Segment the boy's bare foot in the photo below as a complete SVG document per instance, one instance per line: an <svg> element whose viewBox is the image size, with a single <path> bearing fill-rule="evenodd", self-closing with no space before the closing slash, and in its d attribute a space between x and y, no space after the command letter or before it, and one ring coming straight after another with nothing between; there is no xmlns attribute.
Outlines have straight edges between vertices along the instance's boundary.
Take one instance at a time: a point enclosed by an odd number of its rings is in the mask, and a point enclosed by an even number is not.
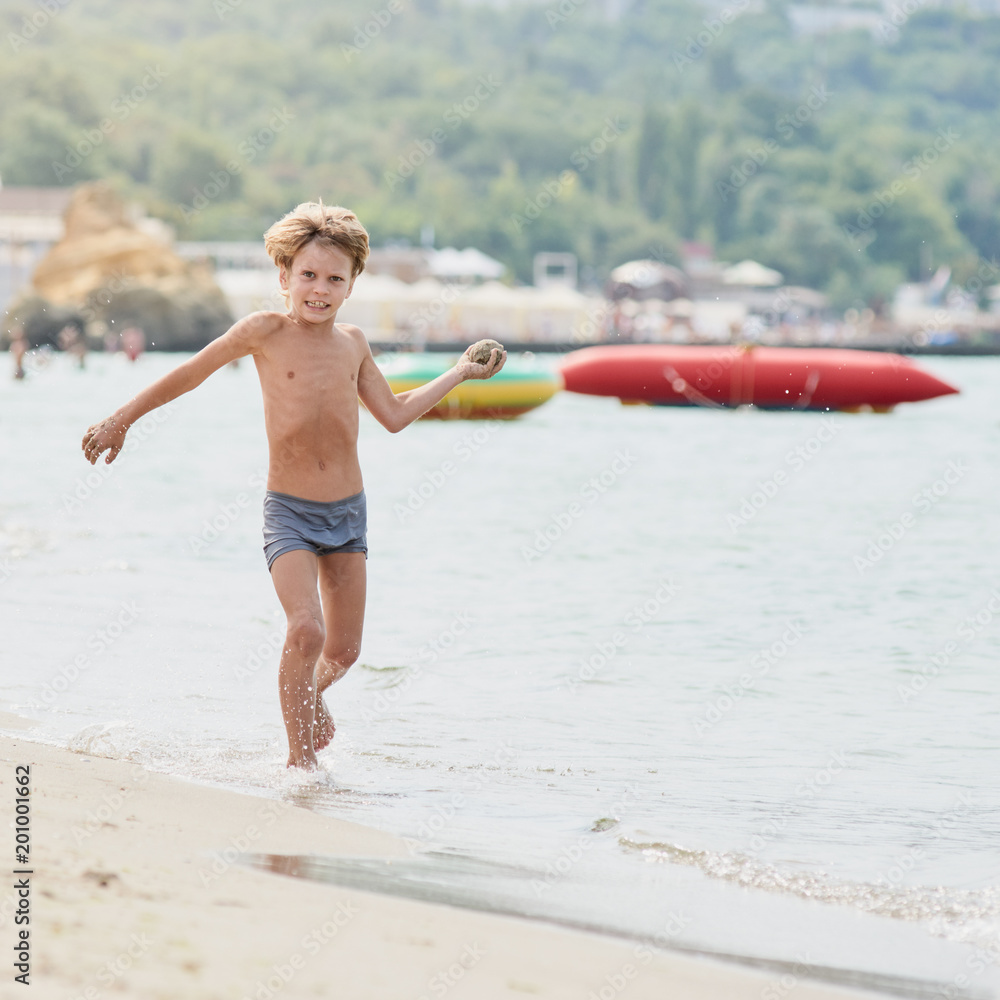
<svg viewBox="0 0 1000 1000"><path fill-rule="evenodd" d="M316 751L323 749L331 743L335 734L335 724L326 706L322 695L317 695L316 708L313 736Z"/></svg>
<svg viewBox="0 0 1000 1000"><path fill-rule="evenodd" d="M286 766L287 768L298 767L308 771L317 770L319 765L314 752L307 752L303 751L298 754L290 753Z"/></svg>

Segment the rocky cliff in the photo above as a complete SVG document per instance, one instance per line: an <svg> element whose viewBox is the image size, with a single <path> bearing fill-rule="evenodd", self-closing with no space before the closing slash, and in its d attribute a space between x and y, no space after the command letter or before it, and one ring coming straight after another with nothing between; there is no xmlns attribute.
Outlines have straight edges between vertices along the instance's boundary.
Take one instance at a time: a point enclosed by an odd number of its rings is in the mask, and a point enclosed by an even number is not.
<svg viewBox="0 0 1000 1000"><path fill-rule="evenodd" d="M144 230L130 214L126 205L106 183L80 185L65 212L65 237L37 264L30 293L13 306L6 324L9 330L21 325L31 345L57 343L58 331L67 325L78 326L95 346L131 326L142 328L148 349L175 351L198 350L227 329L234 322L225 299L208 269L181 259L164 240Z"/></svg>

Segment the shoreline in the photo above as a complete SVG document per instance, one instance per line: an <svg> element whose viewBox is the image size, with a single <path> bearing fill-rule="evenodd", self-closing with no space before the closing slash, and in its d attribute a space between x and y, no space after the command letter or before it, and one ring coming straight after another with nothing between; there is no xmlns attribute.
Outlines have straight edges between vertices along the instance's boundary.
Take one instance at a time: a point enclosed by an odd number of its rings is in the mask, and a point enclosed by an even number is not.
<svg viewBox="0 0 1000 1000"><path fill-rule="evenodd" d="M317 855L391 860L411 856L404 839L283 802L194 784L121 761L89 755L2 735L4 812L13 820L16 765L31 765L30 826L30 983L39 997L118 997L259 1000L337 995L353 998L455 997L479 1000L506 997L655 1000L681 988L689 998L757 1000L768 987L780 992L790 973L768 972L639 945L617 938L514 917L335 886L244 867L237 859L246 854ZM831 1000L880 995L796 978L798 1000ZM0 926L8 955L16 940L14 888L0 897Z"/></svg>

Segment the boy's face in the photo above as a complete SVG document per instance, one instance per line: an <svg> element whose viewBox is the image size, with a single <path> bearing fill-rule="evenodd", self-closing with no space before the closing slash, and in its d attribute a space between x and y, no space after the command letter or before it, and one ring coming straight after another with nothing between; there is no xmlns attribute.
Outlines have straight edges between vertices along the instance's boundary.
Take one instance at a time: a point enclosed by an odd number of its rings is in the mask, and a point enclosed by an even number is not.
<svg viewBox="0 0 1000 1000"><path fill-rule="evenodd" d="M313 241L302 248L296 255L290 267L280 269L279 279L282 289L288 293L290 310L299 318L307 322L321 323L333 319L353 288L352 259L340 249L320 246Z"/></svg>

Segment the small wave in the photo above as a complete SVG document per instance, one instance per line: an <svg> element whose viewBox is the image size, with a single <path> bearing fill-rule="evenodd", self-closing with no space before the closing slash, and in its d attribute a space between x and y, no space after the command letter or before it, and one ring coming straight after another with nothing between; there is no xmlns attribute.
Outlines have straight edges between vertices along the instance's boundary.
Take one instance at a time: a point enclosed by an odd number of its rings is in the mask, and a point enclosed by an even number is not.
<svg viewBox="0 0 1000 1000"><path fill-rule="evenodd" d="M398 686L411 676L411 669L406 665L391 665L381 666L370 664L358 664L362 669L373 675L366 678L365 684L368 689L377 690L383 690L393 688Z"/></svg>
<svg viewBox="0 0 1000 1000"><path fill-rule="evenodd" d="M32 526L7 522L0 525L0 551L7 558L20 559L32 554L52 551L56 545L56 537L54 533Z"/></svg>
<svg viewBox="0 0 1000 1000"><path fill-rule="evenodd" d="M67 742L68 749L76 752L98 757L113 759L135 760L135 736L132 728L128 723L120 722L98 723L86 727L69 738Z"/></svg>
<svg viewBox="0 0 1000 1000"><path fill-rule="evenodd" d="M640 843L621 836L618 843L628 851L641 854L647 862L680 864L697 868L710 877L735 883L743 887L788 894L820 902L852 906L865 912L911 922L924 922L929 932L937 936L1000 952L1000 885L967 890L938 886L904 886L839 880L821 871L794 871L763 862L749 854L688 849L676 844L661 842Z"/></svg>
<svg viewBox="0 0 1000 1000"><path fill-rule="evenodd" d="M591 832L605 832L619 825L620 820L616 817L601 817L596 820L590 828Z"/></svg>

